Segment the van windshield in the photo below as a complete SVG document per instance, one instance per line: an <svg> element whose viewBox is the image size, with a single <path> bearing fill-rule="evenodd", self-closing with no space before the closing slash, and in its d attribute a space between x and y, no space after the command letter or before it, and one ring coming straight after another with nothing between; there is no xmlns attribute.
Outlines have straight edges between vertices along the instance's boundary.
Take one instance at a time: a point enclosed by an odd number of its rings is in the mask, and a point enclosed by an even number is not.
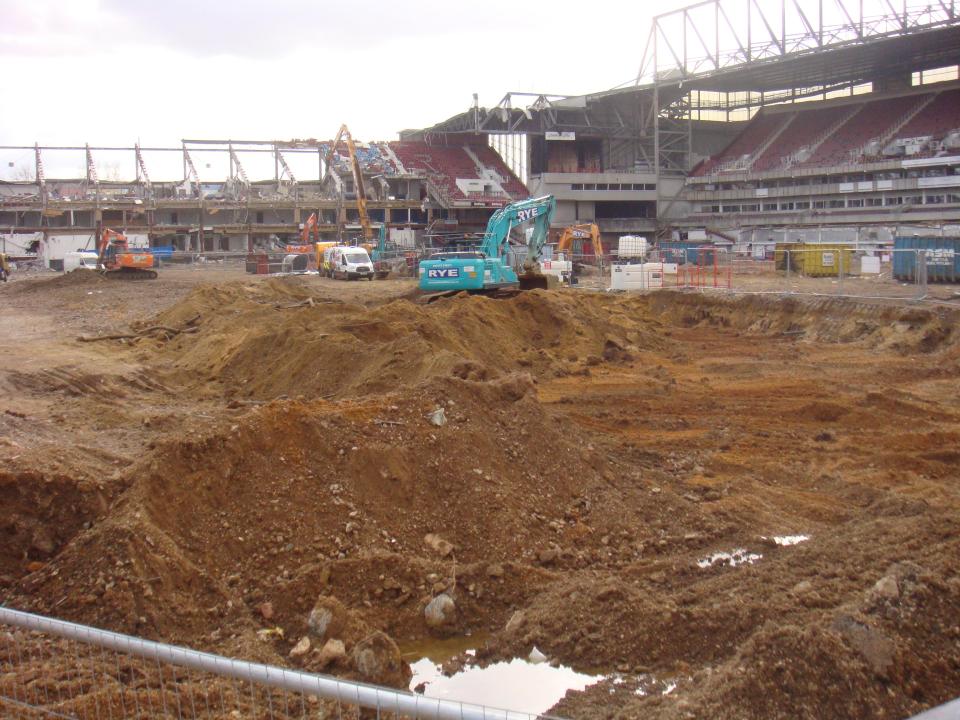
<svg viewBox="0 0 960 720"><path fill-rule="evenodd" d="M369 257L364 253L360 253L354 252L345 254L347 262L356 264L365 263L369 262Z"/></svg>

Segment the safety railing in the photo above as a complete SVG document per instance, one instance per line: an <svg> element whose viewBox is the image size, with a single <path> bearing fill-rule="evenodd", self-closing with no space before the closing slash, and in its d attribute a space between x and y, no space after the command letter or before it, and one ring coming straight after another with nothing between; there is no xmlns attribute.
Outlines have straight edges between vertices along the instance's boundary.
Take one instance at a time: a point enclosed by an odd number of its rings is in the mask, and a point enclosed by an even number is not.
<svg viewBox="0 0 960 720"><path fill-rule="evenodd" d="M140 718L294 720L321 718L406 718L428 720L532 720L546 716L427 697L418 694L207 653L107 631L60 620L0 607L0 718L65 718L75 720Z"/></svg>

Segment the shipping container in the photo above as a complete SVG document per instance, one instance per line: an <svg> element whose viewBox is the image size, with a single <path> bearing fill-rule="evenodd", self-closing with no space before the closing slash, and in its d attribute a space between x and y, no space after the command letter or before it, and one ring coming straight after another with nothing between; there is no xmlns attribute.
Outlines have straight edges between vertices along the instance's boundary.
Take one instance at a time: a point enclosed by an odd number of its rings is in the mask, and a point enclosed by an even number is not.
<svg viewBox="0 0 960 720"><path fill-rule="evenodd" d="M679 264L691 263L711 266L719 260L718 250L715 246L698 241L661 241L658 246L661 261Z"/></svg>
<svg viewBox="0 0 960 720"><path fill-rule="evenodd" d="M951 237L914 236L910 237L896 237L894 241L893 266L893 275L896 280L912 282L916 280L916 270L918 255L922 252L924 256L928 282L960 282L960 237Z"/></svg>
<svg viewBox="0 0 960 720"><path fill-rule="evenodd" d="M787 271L812 277L838 277L842 268L843 275L849 275L854 249L846 245L811 243L777 243L774 255L775 268L780 271Z"/></svg>

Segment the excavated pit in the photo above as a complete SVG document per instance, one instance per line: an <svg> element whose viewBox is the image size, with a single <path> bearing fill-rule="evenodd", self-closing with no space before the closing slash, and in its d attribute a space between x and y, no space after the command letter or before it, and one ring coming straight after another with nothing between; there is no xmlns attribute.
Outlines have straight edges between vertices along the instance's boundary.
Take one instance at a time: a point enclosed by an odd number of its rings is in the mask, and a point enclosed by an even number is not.
<svg viewBox="0 0 960 720"><path fill-rule="evenodd" d="M197 327L196 331L83 344L58 331L3 368L3 381L25 418L3 415L4 454L0 599L11 605L117 630L354 678L406 686L414 658L400 650L447 638L483 638L470 656L455 652L446 669L493 666L538 652L598 682L563 699L554 711L576 717L799 716L899 717L948 699L960 680L956 649L960 612L957 442L960 438L959 356L953 311L820 300L726 299L671 293L634 297L566 291L532 291L504 299L457 296L422 305L409 298L406 283L379 283L368 291L308 277L200 285L174 303L125 317L132 329ZM7 294L15 311L30 317L61 301L116 303L130 288L106 288L102 299L74 281ZM288 652L305 635L318 650L326 638L311 620L322 607L332 615L348 658L323 665L316 652L294 661ZM350 659L353 648L372 646L389 661L375 678ZM456 608L437 627L426 624L424 608L441 594ZM81 452L70 481L71 447L99 445L104 453ZM51 475L54 415L63 449L53 452L60 475ZM751 562L707 561L724 554ZM258 631L282 627L283 638Z"/></svg>

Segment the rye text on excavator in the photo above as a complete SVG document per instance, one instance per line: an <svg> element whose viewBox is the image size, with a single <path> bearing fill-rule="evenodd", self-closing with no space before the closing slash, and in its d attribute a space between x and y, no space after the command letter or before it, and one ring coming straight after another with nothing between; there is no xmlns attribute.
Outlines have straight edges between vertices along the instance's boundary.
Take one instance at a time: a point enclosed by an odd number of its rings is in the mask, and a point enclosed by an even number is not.
<svg viewBox="0 0 960 720"><path fill-rule="evenodd" d="M603 266L604 249L602 243L598 226L594 223L588 224L577 224L569 226L562 232L557 247L557 252L568 254L572 260L581 258L587 255L585 246L589 246L596 260L597 267L602 274Z"/></svg>

